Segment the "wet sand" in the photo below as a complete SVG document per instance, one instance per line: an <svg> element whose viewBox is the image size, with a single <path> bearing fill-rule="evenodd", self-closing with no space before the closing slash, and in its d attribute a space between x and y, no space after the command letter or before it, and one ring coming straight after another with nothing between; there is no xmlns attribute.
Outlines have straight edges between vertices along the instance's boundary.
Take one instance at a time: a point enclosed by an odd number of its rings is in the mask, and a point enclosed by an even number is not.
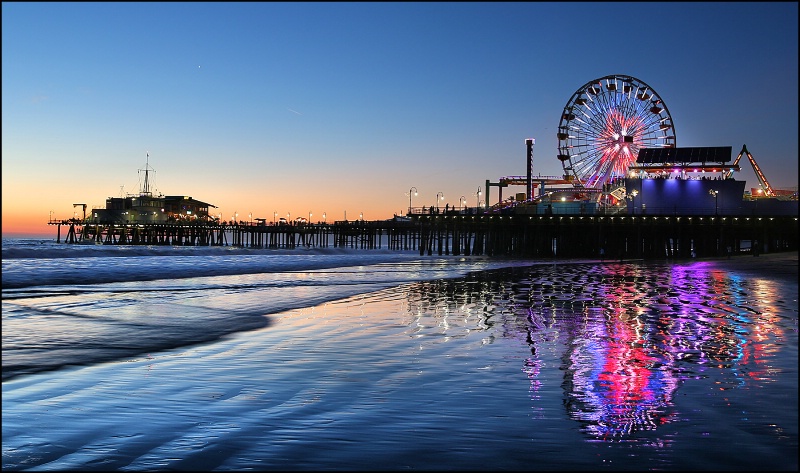
<svg viewBox="0 0 800 473"><path fill-rule="evenodd" d="M696 261L704 261L712 263L719 268L736 270L768 275L771 277L790 278L796 280L798 276L798 251L791 252L769 253L756 256L751 254L747 255L740 255L728 257L708 258L700 258Z"/></svg>
<svg viewBox="0 0 800 473"><path fill-rule="evenodd" d="M616 471L620 469L701 470L797 470L797 392L796 291L781 290L797 282L798 252L675 261L702 268L688 272L678 288L669 272L628 272L625 268L543 267L518 280L502 272L481 272L467 278L419 282L269 315L270 326L225 337L216 342L20 378L3 383L4 447L3 470L109 471L298 470L522 470L534 465L541 470ZM711 284L705 268L781 280L759 286L751 280ZM240 306L257 306L265 291L236 291ZM668 335L660 329L665 318L673 327ZM204 308L220 306L206 298ZM648 319L648 306L660 312ZM607 273L632 277L600 278ZM576 287L581 295L574 311Z"/></svg>

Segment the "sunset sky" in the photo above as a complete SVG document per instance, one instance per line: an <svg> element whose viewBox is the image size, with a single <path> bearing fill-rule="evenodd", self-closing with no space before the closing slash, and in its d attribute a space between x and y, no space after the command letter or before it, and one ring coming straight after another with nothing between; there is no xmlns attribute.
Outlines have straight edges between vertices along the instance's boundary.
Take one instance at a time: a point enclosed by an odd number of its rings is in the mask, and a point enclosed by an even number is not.
<svg viewBox="0 0 800 473"><path fill-rule="evenodd" d="M418 189L412 206L433 206L440 191L446 203L458 206L462 195L472 207L485 181L526 174L525 138L535 138L533 174L561 176L556 134L561 113L574 92L589 81L611 74L630 75L654 87L674 119L677 146L732 146L734 158L745 143L774 188L798 187L798 3L781 3L149 3L74 3L2 2L2 234L56 236L47 218L72 218L75 202L103 208L106 198L140 191L140 172L147 162L156 171L151 183L158 193L189 196L215 205L226 220L238 211L239 217L309 216L315 221L325 212L329 221L347 218L384 219L406 212L411 187ZM746 190L758 184L751 166L741 161ZM524 187L504 189L504 196L524 191Z"/></svg>

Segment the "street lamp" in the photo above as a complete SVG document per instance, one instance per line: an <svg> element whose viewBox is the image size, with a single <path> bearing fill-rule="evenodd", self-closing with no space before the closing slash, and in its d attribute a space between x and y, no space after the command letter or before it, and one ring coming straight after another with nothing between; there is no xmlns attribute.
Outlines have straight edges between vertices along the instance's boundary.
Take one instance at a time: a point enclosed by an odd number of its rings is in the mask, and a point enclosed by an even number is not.
<svg viewBox="0 0 800 473"><path fill-rule="evenodd" d="M476 198L477 202L476 203L476 211L479 207L480 209L480 198L482 191L480 185L477 189Z"/></svg>
<svg viewBox="0 0 800 473"><path fill-rule="evenodd" d="M249 224L252 224L252 212L250 212L249 215Z"/></svg>
<svg viewBox="0 0 800 473"><path fill-rule="evenodd" d="M709 189L709 194L713 196L715 199L715 215L719 214L718 213L718 195L719 191L717 190L711 189L710 191Z"/></svg>
<svg viewBox="0 0 800 473"><path fill-rule="evenodd" d="M443 200L444 199L443 194L442 192L438 192L436 195L437 197L436 202L437 214L439 210L439 205L440 197L439 197L441 194L441 200Z"/></svg>
<svg viewBox="0 0 800 473"><path fill-rule="evenodd" d="M462 195L460 198L460 207L462 211L463 211L466 204L466 200L465 196Z"/></svg>
<svg viewBox="0 0 800 473"><path fill-rule="evenodd" d="M361 212L360 215L360 220L363 221L363 212Z"/></svg>
<svg viewBox="0 0 800 473"><path fill-rule="evenodd" d="M632 214L635 214L635 198L638 194L638 190L636 190L634 189L631 193L632 210Z"/></svg>
<svg viewBox="0 0 800 473"><path fill-rule="evenodd" d="M308 213L309 217L308 218L308 222L310 225L311 221L312 213L310 210Z"/></svg>
<svg viewBox="0 0 800 473"><path fill-rule="evenodd" d="M273 225L275 225L277 217L277 211L274 211L273 216Z"/></svg>
<svg viewBox="0 0 800 473"><path fill-rule="evenodd" d="M322 216L323 218L323 223L326 223L326 212L323 212Z"/></svg>
<svg viewBox="0 0 800 473"><path fill-rule="evenodd" d="M412 212L412 190L414 196L418 195L418 192L416 187L411 187L409 191L409 207L408 214L410 215Z"/></svg>
<svg viewBox="0 0 800 473"><path fill-rule="evenodd" d="M238 223L238 212L235 212L234 217L234 221Z"/></svg>

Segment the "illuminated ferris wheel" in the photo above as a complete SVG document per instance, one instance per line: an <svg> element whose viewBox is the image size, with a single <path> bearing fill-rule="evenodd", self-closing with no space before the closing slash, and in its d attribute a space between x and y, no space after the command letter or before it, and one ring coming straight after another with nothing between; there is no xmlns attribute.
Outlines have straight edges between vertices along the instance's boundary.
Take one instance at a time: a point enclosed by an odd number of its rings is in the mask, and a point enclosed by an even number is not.
<svg viewBox="0 0 800 473"><path fill-rule="evenodd" d="M610 75L586 83L575 92L565 106L558 128L558 157L562 164L565 175L577 187L598 189L615 177L625 176L630 166L635 163L640 148L675 148L675 133L671 116L661 97L648 85L634 77L623 75Z"/></svg>

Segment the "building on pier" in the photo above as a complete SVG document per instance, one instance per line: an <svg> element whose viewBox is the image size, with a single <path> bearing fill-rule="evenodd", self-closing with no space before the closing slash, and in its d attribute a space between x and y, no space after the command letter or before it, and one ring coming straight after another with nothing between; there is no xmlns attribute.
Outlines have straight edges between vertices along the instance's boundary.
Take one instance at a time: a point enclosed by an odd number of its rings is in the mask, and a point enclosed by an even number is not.
<svg viewBox="0 0 800 473"><path fill-rule="evenodd" d="M526 199L526 193L518 193L515 197L500 201L487 209L489 214L562 215L590 215L594 214L615 215L798 215L797 193L773 191L754 159L745 146L731 165L732 147L718 147L696 147L644 148L639 151L635 164L629 167L626 175L612 178L595 188L582 186L578 181L555 178L539 178L539 195ZM738 163L743 155L747 156L758 176L761 188L769 191L757 197L745 191L745 181L733 179L733 173L741 170ZM501 189L511 184L520 185L525 183L522 177L514 178L501 178L497 184L487 181L486 186L495 185ZM533 189L537 187L537 177L530 177Z"/></svg>
<svg viewBox="0 0 800 473"><path fill-rule="evenodd" d="M776 197L757 164L745 147L731 165L732 147L726 147L648 148L640 150L635 164L629 168L629 177L625 179L624 198L628 214L683 215L754 215L758 214L779 215L798 215L798 200L785 197ZM760 182L771 192L758 200L746 199L745 182L733 178L734 173L741 170L738 163L746 152Z"/></svg>
<svg viewBox="0 0 800 473"><path fill-rule="evenodd" d="M209 208L216 208L214 205L194 199L190 196L174 196L154 195L150 189L150 173L155 171L149 166L149 153L148 160L144 170L144 178L139 194L134 194L123 197L109 197L106 201L105 208L93 208L91 214L84 217L86 224L159 224L189 222L208 222L217 220L209 214Z"/></svg>
<svg viewBox="0 0 800 473"><path fill-rule="evenodd" d="M217 208L211 204L195 199L190 196L156 196L140 194L126 197L109 197L106 201L106 208L93 208L91 214L86 216L86 223L96 224L155 223L190 222L197 221L206 222L216 220L216 217L209 214L209 208Z"/></svg>

